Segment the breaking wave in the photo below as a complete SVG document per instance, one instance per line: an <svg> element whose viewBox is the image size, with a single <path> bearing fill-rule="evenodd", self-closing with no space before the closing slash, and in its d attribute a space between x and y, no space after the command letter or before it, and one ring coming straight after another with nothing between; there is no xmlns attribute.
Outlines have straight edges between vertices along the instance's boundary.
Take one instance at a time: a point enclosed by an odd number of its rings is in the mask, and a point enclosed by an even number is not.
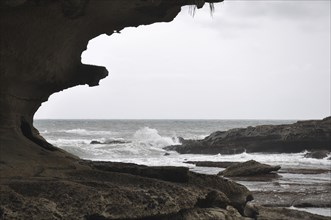
<svg viewBox="0 0 331 220"><path fill-rule="evenodd" d="M176 145L180 144L177 137L165 137L160 135L156 129L152 129L147 127L145 127L141 129L137 130L133 136L133 141L139 145L157 147L161 148L164 147L171 145Z"/></svg>

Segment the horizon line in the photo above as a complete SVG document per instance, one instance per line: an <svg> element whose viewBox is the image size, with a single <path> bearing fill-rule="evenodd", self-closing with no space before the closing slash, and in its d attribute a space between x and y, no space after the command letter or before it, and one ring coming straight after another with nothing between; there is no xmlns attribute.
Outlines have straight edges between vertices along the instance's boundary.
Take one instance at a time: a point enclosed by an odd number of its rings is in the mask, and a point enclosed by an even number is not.
<svg viewBox="0 0 331 220"><path fill-rule="evenodd" d="M34 120L287 120L291 121L298 120L320 120L320 118L300 118L302 119L296 118L271 118L34 118ZM321 118L322 119L326 117Z"/></svg>

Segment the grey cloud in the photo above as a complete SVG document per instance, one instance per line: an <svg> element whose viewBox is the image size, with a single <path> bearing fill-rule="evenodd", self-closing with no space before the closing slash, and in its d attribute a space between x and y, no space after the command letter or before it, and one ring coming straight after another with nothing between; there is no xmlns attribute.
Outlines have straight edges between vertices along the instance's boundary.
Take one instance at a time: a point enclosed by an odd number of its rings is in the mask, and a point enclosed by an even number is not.
<svg viewBox="0 0 331 220"><path fill-rule="evenodd" d="M233 12L242 17L275 17L281 19L316 19L327 16L330 16L330 0L257 0L243 1L229 0L224 4L229 4L229 9L231 8Z"/></svg>
<svg viewBox="0 0 331 220"><path fill-rule="evenodd" d="M225 33L229 34L233 37L238 33L250 29L258 29L266 22L272 25L270 22L288 22L293 25L294 28L298 28L305 32L310 32L323 31L330 26L330 1L323 1L295 0L297 1L289 0L257 0L243 1L229 0L217 5L213 21L205 20L200 23L201 26L219 31L226 30Z"/></svg>

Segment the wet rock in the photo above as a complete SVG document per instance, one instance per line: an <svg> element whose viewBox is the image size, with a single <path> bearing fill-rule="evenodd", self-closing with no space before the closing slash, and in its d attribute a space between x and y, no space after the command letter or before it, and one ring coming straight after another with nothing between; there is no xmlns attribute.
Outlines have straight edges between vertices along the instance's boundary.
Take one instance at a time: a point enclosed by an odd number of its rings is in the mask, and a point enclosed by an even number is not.
<svg viewBox="0 0 331 220"><path fill-rule="evenodd" d="M256 219L259 220L329 220L330 218L302 211L295 210L287 208L274 208L268 207L258 206L258 210L259 214Z"/></svg>
<svg viewBox="0 0 331 220"><path fill-rule="evenodd" d="M277 172L280 173L284 173L301 174L318 174L327 173L331 171L327 169L310 169L306 168L302 169L296 168L283 168Z"/></svg>
<svg viewBox="0 0 331 220"><path fill-rule="evenodd" d="M164 149L168 150L174 150L180 153L214 154L237 154L245 152L249 153L254 152L283 153L297 153L306 150L325 150L330 151L331 133L331 116L321 120L299 121L295 123L284 125L265 125L252 127L232 129L227 131L216 131L205 138L201 140L186 140L180 145L169 146Z"/></svg>
<svg viewBox="0 0 331 220"><path fill-rule="evenodd" d="M316 192L312 193L303 195L294 199L292 205L295 207L327 207L331 208L331 192L329 191L327 192L320 193Z"/></svg>
<svg viewBox="0 0 331 220"><path fill-rule="evenodd" d="M103 143L106 144L120 144L131 143L129 141L115 140L107 140Z"/></svg>
<svg viewBox="0 0 331 220"><path fill-rule="evenodd" d="M265 206L270 207L292 207L290 206L299 207L331 207L331 191L321 191L295 192L287 191L281 192L273 191L275 192L265 191L256 191L258 192L253 192L254 198L255 203ZM330 188L326 190L330 190Z"/></svg>
<svg viewBox="0 0 331 220"><path fill-rule="evenodd" d="M181 143L185 143L185 139L182 137L177 137L178 141Z"/></svg>
<svg viewBox="0 0 331 220"><path fill-rule="evenodd" d="M330 151L326 150L323 150L319 151L315 151L309 152L304 155L306 158L310 158L321 159L328 157L328 156L330 153Z"/></svg>
<svg viewBox="0 0 331 220"><path fill-rule="evenodd" d="M89 143L92 144L110 144L108 145L115 144L121 144L130 143L130 142L119 140L107 140L103 142L98 141L94 140L93 140Z"/></svg>
<svg viewBox="0 0 331 220"><path fill-rule="evenodd" d="M253 160L249 160L249 161L243 163L232 165L227 168L223 171L219 172L218 176L219 175L220 175L228 177L249 176L262 175L268 174L272 172L277 171L282 167L278 166L272 166L264 164L262 164Z"/></svg>
<svg viewBox="0 0 331 220"><path fill-rule="evenodd" d="M226 168L232 165L239 164L239 162L221 162L205 161L187 161L184 163L195 164L196 166L203 167L213 167Z"/></svg>

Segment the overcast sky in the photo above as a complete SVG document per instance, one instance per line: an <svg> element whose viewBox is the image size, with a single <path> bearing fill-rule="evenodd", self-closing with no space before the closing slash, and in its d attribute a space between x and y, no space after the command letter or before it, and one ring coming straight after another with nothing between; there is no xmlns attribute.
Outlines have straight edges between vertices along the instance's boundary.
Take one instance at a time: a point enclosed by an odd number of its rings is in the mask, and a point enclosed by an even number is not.
<svg viewBox="0 0 331 220"><path fill-rule="evenodd" d="M233 1L229 0L216 5L216 11L211 18L207 5L202 10L197 10L194 18L190 16L186 6L172 23L160 23L121 30L121 34L102 35L89 42L87 51L82 54L82 62L92 64L105 66L109 72L109 76L100 82L100 86L96 87L81 86L69 89L51 96L48 102L44 103L37 113L35 118L128 119L317 119L330 115L330 1L313 0L309 1Z"/></svg>

